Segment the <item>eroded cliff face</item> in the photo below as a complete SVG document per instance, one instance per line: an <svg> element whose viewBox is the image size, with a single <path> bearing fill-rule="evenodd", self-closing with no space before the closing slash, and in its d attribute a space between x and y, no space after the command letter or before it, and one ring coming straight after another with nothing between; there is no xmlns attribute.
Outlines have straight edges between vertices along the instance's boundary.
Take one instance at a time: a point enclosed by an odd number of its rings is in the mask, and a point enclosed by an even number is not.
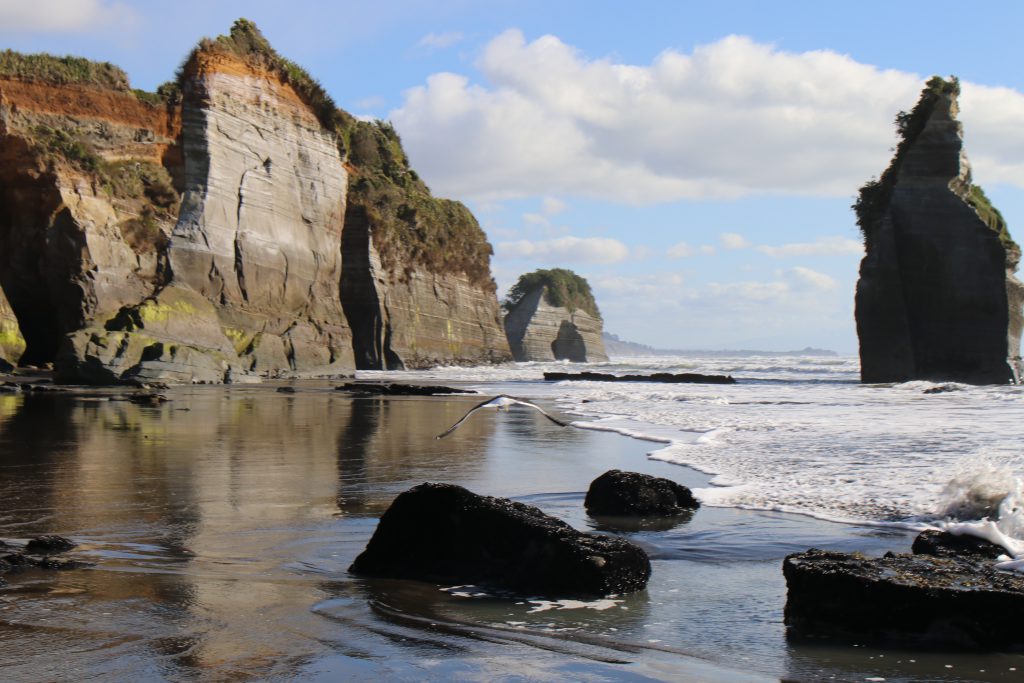
<svg viewBox="0 0 1024 683"><path fill-rule="evenodd" d="M347 134L354 179L349 196L343 243L342 300L352 326L356 364L359 369L416 369L441 364L482 364L511 360L489 264L491 248L472 214L460 203L434 197L409 166L396 134L391 127L352 121Z"/></svg>
<svg viewBox="0 0 1024 683"><path fill-rule="evenodd" d="M112 317L73 333L59 368L66 379L95 382L124 378L216 382L248 376L311 372L347 372L353 368L350 335L339 298L341 244L347 177L334 137L325 130L292 88L270 73L227 53L198 51L186 68L181 109L181 208L165 248L167 270L159 287Z"/></svg>
<svg viewBox="0 0 1024 683"><path fill-rule="evenodd" d="M608 360L602 337L602 321L579 309L570 310L564 307L551 305L547 300L547 287L541 287L524 296L505 317L504 326L512 353L516 361L543 361L566 360L573 362L602 362Z"/></svg>
<svg viewBox="0 0 1024 683"><path fill-rule="evenodd" d="M356 368L419 367L441 363L476 363L509 359L489 269L490 245L465 206L433 198L409 166L393 129L356 121L340 110L306 73L274 52L251 23L239 20L228 36L203 41L190 57L176 86L156 96L130 91L125 74L113 66L41 56L0 55L0 93L0 291L6 294L11 315L0 309L0 357L36 364L54 362L61 381L101 383L124 381L222 382L261 377L348 374ZM352 172L375 179L347 206ZM4 331L15 319L26 349ZM378 144L388 146L387 159L372 154ZM45 76L23 76L27 67Z"/></svg>
<svg viewBox="0 0 1024 683"><path fill-rule="evenodd" d="M103 318L151 293L159 280L161 246L174 220L168 210L178 200L164 165L174 168L178 120L172 110L140 102L130 91L119 92L91 86L0 80L0 282L28 345L21 362L40 364L53 361L62 337L94 319ZM145 195L160 191L158 202ZM154 174L148 186L142 180Z"/></svg>
<svg viewBox="0 0 1024 683"><path fill-rule="evenodd" d="M1014 275L1021 251L1011 239L1001 218L971 181L970 167L962 144L962 125L956 120L958 84L933 78L914 111L900 118L903 139L893 163L879 181L866 185L856 206L866 243L856 295L856 314L863 382L895 382L916 379L955 381L983 384L1012 382L1019 371L1019 354L1024 286Z"/></svg>

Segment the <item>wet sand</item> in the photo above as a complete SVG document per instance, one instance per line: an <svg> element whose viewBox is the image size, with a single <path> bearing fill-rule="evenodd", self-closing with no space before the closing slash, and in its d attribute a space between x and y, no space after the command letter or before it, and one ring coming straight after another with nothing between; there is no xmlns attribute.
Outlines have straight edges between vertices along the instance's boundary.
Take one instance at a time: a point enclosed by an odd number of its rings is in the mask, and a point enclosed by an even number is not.
<svg viewBox="0 0 1024 683"><path fill-rule="evenodd" d="M705 507L670 528L623 530L586 517L581 502L591 479L614 467L669 477L691 487L706 486L706 476L643 457L655 445L608 433L558 427L532 411L477 415L446 440L433 439L480 398L351 398L326 383L296 383L296 393L277 393L273 386L185 387L164 391L172 400L157 407L74 395L0 395L0 539L18 541L49 532L71 537L81 545L67 556L95 563L91 569L10 575L0 592L0 673L8 680L102 679L107 680L781 680L1015 680L1024 663L1020 655L952 655L890 651L850 644L810 647L787 643L781 619L786 593L780 565L785 554L813 546L878 553L909 548L910 534L828 523L793 515ZM513 497L583 528L624 534L649 550L654 570L648 590L617 599L609 606L562 609L539 600L473 594L415 582L356 579L345 572L395 494L424 481L453 482L482 494Z"/></svg>

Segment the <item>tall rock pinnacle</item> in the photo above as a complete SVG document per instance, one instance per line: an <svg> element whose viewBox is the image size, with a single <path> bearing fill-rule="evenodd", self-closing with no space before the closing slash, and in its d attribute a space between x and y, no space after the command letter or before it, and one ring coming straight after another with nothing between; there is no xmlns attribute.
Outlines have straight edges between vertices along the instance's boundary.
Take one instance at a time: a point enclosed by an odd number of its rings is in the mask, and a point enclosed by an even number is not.
<svg viewBox="0 0 1024 683"><path fill-rule="evenodd" d="M935 77L928 82L912 112L898 114L896 121L902 140L891 163L879 180L865 184L854 207L865 239L866 254L861 264L856 297L856 316L863 382L897 382L917 379L988 384L1016 381L1020 373L1020 343L1024 286L1014 275L1021 252L1010 236L1004 220L979 187L972 183L970 167L963 147L962 126L957 119L959 82Z"/></svg>

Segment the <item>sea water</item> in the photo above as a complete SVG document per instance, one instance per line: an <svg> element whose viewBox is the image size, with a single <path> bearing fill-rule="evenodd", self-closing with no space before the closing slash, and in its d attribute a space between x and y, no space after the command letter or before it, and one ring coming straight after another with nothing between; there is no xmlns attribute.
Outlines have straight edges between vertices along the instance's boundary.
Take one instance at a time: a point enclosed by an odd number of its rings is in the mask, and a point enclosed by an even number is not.
<svg viewBox="0 0 1024 683"><path fill-rule="evenodd" d="M1020 504L1024 467L1024 386L978 386L918 381L894 384L861 384L857 358L818 356L690 357L658 356L621 359L602 364L526 363L490 368L437 368L425 376L419 373L368 373L364 375L467 382L483 393L523 394L553 402L563 413L578 418L577 427L610 430L661 444L651 447L650 458L694 468L712 476L708 485L694 491L704 505L792 512L834 521L904 525L913 528L991 518L1008 537L1024 540L1024 505ZM736 384L613 383L586 381L542 382L545 371L572 372L584 370L621 374L664 372L731 375Z"/></svg>
<svg viewBox="0 0 1024 683"><path fill-rule="evenodd" d="M0 394L0 539L17 544L44 532L69 536L79 544L68 557L93 564L84 570L6 574L9 584L0 590L0 675L6 680L374 680L1015 681L1024 670L1024 655L906 651L847 641L818 646L787 641L783 619L786 589L780 565L787 554L816 547L873 554L908 551L916 528L926 524L969 525L998 518L988 532L1018 539L1019 388L926 384L860 386L853 359L819 358L651 358L597 366L519 364L397 373L360 373L361 378L457 384L481 395L400 398L352 397L327 382L296 382L288 394L269 386L171 387L167 404L148 406L117 399L116 392ZM396 494L424 481L450 482L536 506L580 529L622 535L647 550L654 569L647 590L593 601L501 594L477 587L355 577L346 572ZM695 490L705 506L662 525L612 523L587 516L582 503L589 482L611 467L669 477ZM543 370L676 371L732 374L736 385L685 385L543 382ZM446 439L433 438L485 397L501 393L527 398L583 428L559 428L531 408L476 413Z"/></svg>

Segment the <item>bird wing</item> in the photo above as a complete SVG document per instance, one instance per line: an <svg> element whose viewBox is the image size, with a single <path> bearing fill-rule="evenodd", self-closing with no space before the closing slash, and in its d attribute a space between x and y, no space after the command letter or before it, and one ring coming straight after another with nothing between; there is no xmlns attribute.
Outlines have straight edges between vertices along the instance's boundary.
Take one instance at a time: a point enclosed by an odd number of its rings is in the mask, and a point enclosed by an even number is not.
<svg viewBox="0 0 1024 683"><path fill-rule="evenodd" d="M466 412L463 417L456 422L445 431L434 438L436 439L440 439L448 435L456 429L471 415L475 412L487 406L501 396L497 396L486 400L475 406Z"/></svg>
<svg viewBox="0 0 1024 683"><path fill-rule="evenodd" d="M560 426L569 426L569 424L558 419L552 416L535 404L531 403L531 402L509 396L505 396L505 398L509 398L517 404L530 407L538 411L547 418Z"/></svg>

